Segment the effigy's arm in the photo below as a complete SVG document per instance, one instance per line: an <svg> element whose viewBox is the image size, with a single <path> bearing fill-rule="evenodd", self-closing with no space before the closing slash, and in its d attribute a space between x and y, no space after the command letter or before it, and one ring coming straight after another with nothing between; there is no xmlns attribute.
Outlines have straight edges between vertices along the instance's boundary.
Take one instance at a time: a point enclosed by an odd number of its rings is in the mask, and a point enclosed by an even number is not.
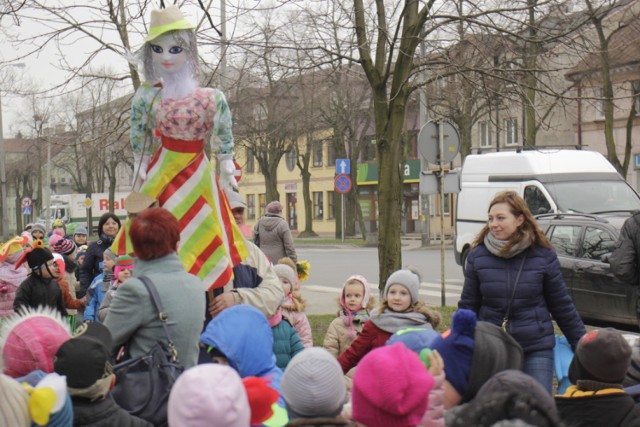
<svg viewBox="0 0 640 427"><path fill-rule="evenodd" d="M217 155L224 154L234 154L234 142L232 128L232 115L225 96L222 91L216 90L213 95L216 106L216 109L214 117L214 126L211 138L211 144L212 152Z"/></svg>
<svg viewBox="0 0 640 427"><path fill-rule="evenodd" d="M214 126L211 139L212 152L216 153L220 168L220 174L219 181L222 187L228 189L237 188L237 183L233 175L235 169L235 165L233 161L234 147L234 143L232 129L232 115L224 94L217 89L213 94L216 105L216 111L214 115Z"/></svg>
<svg viewBox="0 0 640 427"><path fill-rule="evenodd" d="M153 130L155 126L155 112L153 105L159 97L157 95L160 89L144 83L136 92L133 98L132 103L130 121L130 142L134 158L134 176L141 178L143 181L146 177L146 172L154 149L153 145Z"/></svg>

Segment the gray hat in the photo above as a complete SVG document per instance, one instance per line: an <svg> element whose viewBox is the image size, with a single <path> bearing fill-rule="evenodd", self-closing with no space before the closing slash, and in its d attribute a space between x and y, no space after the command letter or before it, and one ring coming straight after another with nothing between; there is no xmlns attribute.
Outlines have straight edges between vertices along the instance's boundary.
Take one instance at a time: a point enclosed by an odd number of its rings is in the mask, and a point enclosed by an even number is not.
<svg viewBox="0 0 640 427"><path fill-rule="evenodd" d="M410 292L411 298L411 305L417 302L419 298L420 279L417 274L407 269L402 269L394 272L388 278L384 290L384 297L386 298L389 288L394 284L398 284L403 286Z"/></svg>
<svg viewBox="0 0 640 427"><path fill-rule="evenodd" d="M226 194L230 204L230 208L232 209L241 208L246 209L247 207L246 203L243 200L242 196L237 192L225 189L225 194Z"/></svg>
<svg viewBox="0 0 640 427"><path fill-rule="evenodd" d="M266 212L269 213L275 214L279 214L282 212L283 208L282 204L278 201L277 200L271 202L267 204L266 208Z"/></svg>
<svg viewBox="0 0 640 427"><path fill-rule="evenodd" d="M44 236L46 234L46 230L44 225L40 223L34 223L32 226L31 231L32 235L34 231L41 231Z"/></svg>
<svg viewBox="0 0 640 427"><path fill-rule="evenodd" d="M492 393L507 392L514 392L521 393L526 392L527 395L534 397L540 406L545 409L545 412L557 418L557 411L554 399L536 379L519 370L510 369L494 374L478 391L477 396L487 395Z"/></svg>
<svg viewBox="0 0 640 427"><path fill-rule="evenodd" d="M105 255L109 257L111 259L115 261L116 259L116 254L112 252L113 251L109 248L107 248L103 253L103 255Z"/></svg>
<svg viewBox="0 0 640 427"><path fill-rule="evenodd" d="M74 234L77 235L86 235L88 234L87 229L86 227L80 226L76 228Z"/></svg>
<svg viewBox="0 0 640 427"><path fill-rule="evenodd" d="M336 417L341 411L347 399L347 393L342 370L336 359L325 348L313 347L304 350L293 357L283 374L281 382L281 389L290 417L295 418Z"/></svg>
<svg viewBox="0 0 640 427"><path fill-rule="evenodd" d="M292 268L288 265L284 264L277 264L273 266L273 267L276 274L279 278L283 278L288 280L291 285L295 285L297 282L296 278L296 274Z"/></svg>

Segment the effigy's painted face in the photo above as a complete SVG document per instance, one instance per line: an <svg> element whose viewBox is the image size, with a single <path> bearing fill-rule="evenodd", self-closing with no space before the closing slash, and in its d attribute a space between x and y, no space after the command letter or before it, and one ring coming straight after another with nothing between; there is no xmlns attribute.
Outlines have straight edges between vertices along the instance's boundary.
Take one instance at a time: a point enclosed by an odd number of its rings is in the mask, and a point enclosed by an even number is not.
<svg viewBox="0 0 640 427"><path fill-rule="evenodd" d="M187 60L187 54L183 47L179 46L172 34L166 34L159 37L151 43L152 55L153 60L156 65L167 73L172 74L177 73L183 67Z"/></svg>

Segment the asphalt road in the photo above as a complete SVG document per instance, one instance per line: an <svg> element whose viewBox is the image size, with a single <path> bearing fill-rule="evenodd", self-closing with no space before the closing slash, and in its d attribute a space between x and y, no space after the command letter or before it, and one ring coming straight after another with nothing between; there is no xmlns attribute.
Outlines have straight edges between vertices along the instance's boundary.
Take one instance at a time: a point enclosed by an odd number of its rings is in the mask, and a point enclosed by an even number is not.
<svg viewBox="0 0 640 427"><path fill-rule="evenodd" d="M377 248L362 248L318 245L318 247L297 247L298 260L308 260L311 265L310 278L302 284L302 293L307 301L307 314L328 314L337 312L337 299L340 294L344 281L352 274L359 274L367 278L370 284L372 295L378 296L378 255ZM408 245L402 252L402 265L414 267L422 275L422 283L420 294L423 300L434 305L441 305L441 258L439 246L426 249ZM445 287L446 305L456 305L462 289L463 279L462 269L455 262L452 249L446 249L445 254Z"/></svg>

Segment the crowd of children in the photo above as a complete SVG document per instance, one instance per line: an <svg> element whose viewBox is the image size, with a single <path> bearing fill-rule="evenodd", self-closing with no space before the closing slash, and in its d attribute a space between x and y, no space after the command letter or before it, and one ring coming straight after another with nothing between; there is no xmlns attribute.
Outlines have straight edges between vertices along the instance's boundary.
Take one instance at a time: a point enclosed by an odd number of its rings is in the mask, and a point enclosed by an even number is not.
<svg viewBox="0 0 640 427"><path fill-rule="evenodd" d="M356 426L379 427L410 426L640 426L640 339L632 346L618 331L607 328L590 330L577 344L567 375L572 385L554 397L522 370L523 352L519 344L498 326L477 320L475 312L461 309L454 313L449 330L439 333L440 315L419 298L421 277L411 269L400 269L389 276L377 307L366 277L351 275L343 284L335 318L328 327L322 347L313 347L310 326L300 288L301 279L295 262L282 258L272 267L282 286L282 300L274 315L267 316L259 309L242 303L222 310L205 327L198 341L206 360L180 374L168 400L168 425L180 427L211 426ZM63 426L151 426L149 422L122 410L109 395L115 381L113 366L114 346L108 326L102 325L121 284L136 274L134 258L104 250L101 274L93 280L85 299L75 299L77 265L81 262L87 235L66 235L53 229L45 246L46 229L35 223L30 231L3 244L0 250L0 427L36 425ZM84 311L76 325L72 310Z"/></svg>

